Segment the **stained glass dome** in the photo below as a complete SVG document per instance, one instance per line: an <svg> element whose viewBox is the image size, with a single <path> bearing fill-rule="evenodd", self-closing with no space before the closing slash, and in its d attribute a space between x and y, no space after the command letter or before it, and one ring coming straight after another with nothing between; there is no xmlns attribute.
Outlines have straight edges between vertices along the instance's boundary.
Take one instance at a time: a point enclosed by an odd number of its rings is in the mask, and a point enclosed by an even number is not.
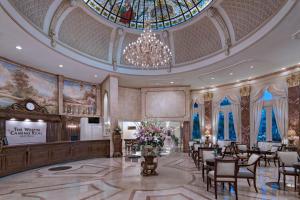
<svg viewBox="0 0 300 200"><path fill-rule="evenodd" d="M107 19L111 21L120 25L132 28L139 29L144 29L144 23L147 18L150 18L151 22L151 29L162 29L174 26L190 19L198 14L206 8L214 0L82 0L97 13Z"/></svg>

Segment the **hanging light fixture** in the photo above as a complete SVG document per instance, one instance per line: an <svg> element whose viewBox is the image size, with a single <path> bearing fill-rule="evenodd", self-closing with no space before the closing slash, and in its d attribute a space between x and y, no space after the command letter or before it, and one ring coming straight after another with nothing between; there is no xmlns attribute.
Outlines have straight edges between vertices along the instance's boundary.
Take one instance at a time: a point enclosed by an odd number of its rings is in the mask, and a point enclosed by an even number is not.
<svg viewBox="0 0 300 200"><path fill-rule="evenodd" d="M141 69L151 70L155 70L162 69L169 66L172 58L172 54L168 46L163 44L158 38L157 40L155 33L153 33L150 27L151 23L148 19L145 23L145 28L141 34L136 41L129 44L123 51L123 55L126 63L131 64Z"/></svg>

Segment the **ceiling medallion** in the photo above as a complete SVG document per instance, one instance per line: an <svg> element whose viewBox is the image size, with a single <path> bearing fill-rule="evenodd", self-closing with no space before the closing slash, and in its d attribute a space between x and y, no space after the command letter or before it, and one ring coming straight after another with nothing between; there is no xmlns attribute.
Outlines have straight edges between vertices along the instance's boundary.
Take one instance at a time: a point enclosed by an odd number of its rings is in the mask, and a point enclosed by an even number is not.
<svg viewBox="0 0 300 200"><path fill-rule="evenodd" d="M123 51L123 55L127 64L131 64L141 69L152 70L157 70L162 69L170 65L172 54L168 46L163 44L158 38L157 40L155 33L153 33L150 27L151 22L147 21L145 24L145 28L141 34L136 41L129 44Z"/></svg>

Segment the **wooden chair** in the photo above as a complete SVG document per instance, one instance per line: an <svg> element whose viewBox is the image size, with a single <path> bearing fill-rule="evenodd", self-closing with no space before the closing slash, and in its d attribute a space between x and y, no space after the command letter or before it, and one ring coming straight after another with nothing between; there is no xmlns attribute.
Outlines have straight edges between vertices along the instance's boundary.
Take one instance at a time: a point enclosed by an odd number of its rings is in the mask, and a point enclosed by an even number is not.
<svg viewBox="0 0 300 200"><path fill-rule="evenodd" d="M297 177L299 176L296 170L292 167L294 163L298 162L299 156L297 152L278 152L278 183L279 185L281 173L282 175L283 173L284 183L284 189L285 191L286 181L286 176L294 176L295 192L297 188Z"/></svg>
<svg viewBox="0 0 300 200"><path fill-rule="evenodd" d="M249 158L247 164L245 164L239 165L239 168L237 176L238 179L247 179L248 185L251 186L250 181L248 180L252 179L253 181L254 187L256 192L258 192L256 185L256 171L259 160L261 156L256 154L252 154Z"/></svg>
<svg viewBox="0 0 300 200"><path fill-rule="evenodd" d="M198 166L198 157L199 153L198 153L200 146L200 144L196 143L193 145L192 156L192 158L196 166L197 168Z"/></svg>
<svg viewBox="0 0 300 200"><path fill-rule="evenodd" d="M208 192L211 185L211 181L214 181L215 195L216 200L217 198L217 183L220 182L224 184L225 183L229 183L229 184L233 183L236 197L236 200L238 200L237 183L238 162L238 159L216 159L215 164L214 171L210 171L208 174L207 179L207 190Z"/></svg>
<svg viewBox="0 0 300 200"><path fill-rule="evenodd" d="M248 149L247 145L242 144L238 144L236 148L236 157L238 158L242 161L246 161L248 159L248 155L247 151Z"/></svg>
<svg viewBox="0 0 300 200"><path fill-rule="evenodd" d="M198 153L198 170L200 170L200 168L202 165L203 159L203 155L202 151L206 150L209 151L214 151L218 149L214 147L203 147L204 145L200 147L199 146Z"/></svg>
<svg viewBox="0 0 300 200"><path fill-rule="evenodd" d="M227 156L232 157L235 155L236 155L237 149L236 144L233 142L231 142L231 144L227 146L224 147L222 152L222 156L223 158Z"/></svg>
<svg viewBox="0 0 300 200"><path fill-rule="evenodd" d="M273 161L276 168L276 161L278 160L278 156L277 153L279 149L279 147L277 146L272 146L271 151L270 149L270 154L266 155L266 159L269 165L270 165L270 161Z"/></svg>
<svg viewBox="0 0 300 200"><path fill-rule="evenodd" d="M195 142L193 141L189 141L189 149L188 154L190 157L193 150L193 146Z"/></svg>
<svg viewBox="0 0 300 200"><path fill-rule="evenodd" d="M209 159L214 159L215 157L215 151L212 149L201 149L200 152L201 152L202 162L201 161L202 165L202 172L203 182L205 179L205 170L206 170L208 174L208 172L210 169L208 165L206 164L206 160Z"/></svg>

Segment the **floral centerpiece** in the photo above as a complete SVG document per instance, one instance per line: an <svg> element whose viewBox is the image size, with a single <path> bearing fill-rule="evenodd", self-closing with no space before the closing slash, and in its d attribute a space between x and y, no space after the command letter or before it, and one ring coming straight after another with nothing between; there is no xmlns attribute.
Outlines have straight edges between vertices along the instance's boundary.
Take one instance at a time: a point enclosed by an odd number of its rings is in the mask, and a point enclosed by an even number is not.
<svg viewBox="0 0 300 200"><path fill-rule="evenodd" d="M144 156L157 156L157 155L164 144L164 133L162 128L160 127L158 122L152 121L142 121L139 127L138 126L138 131L136 135L137 137L138 143L141 148L142 154Z"/></svg>

